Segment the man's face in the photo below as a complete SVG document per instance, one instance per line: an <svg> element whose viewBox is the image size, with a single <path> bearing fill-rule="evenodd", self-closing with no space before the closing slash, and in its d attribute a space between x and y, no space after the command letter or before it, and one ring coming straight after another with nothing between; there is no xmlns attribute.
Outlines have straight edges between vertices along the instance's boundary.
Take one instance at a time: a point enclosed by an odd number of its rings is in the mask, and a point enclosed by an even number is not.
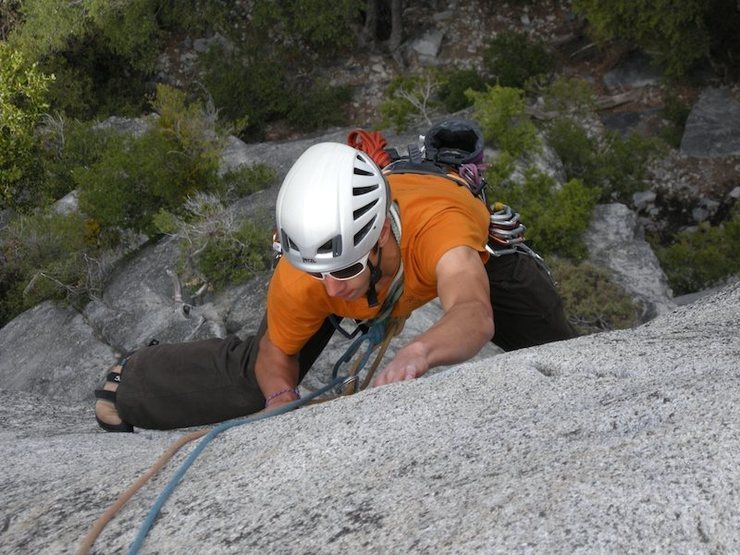
<svg viewBox="0 0 740 555"><path fill-rule="evenodd" d="M342 280L337 279L328 274L323 278L323 284L326 291L329 296L347 301L352 301L364 296L367 292L370 281L370 270L367 266L356 276L350 279ZM374 253L370 253L369 260L374 263L376 262Z"/></svg>
<svg viewBox="0 0 740 555"><path fill-rule="evenodd" d="M378 265L379 249L375 248L368 254L367 259L363 259L360 263L365 266L360 273L349 279L338 279L332 276L331 273L313 274L316 278L322 279L325 290L330 297L341 299L347 301L353 301L363 296L367 293L370 283L370 277L371 273L368 262L374 266ZM385 246L390 236L390 224L387 219L383 225L377 246ZM343 272L340 270L333 272L342 277ZM352 268L353 264L348 269Z"/></svg>

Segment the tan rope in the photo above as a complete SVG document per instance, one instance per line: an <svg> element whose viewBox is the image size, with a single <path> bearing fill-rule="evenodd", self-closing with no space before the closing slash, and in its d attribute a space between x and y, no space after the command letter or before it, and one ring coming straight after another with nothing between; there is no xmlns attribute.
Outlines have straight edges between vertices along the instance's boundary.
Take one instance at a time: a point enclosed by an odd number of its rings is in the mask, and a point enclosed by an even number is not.
<svg viewBox="0 0 740 555"><path fill-rule="evenodd" d="M379 365L393 338L399 334L404 328L406 317L395 317L389 319L384 337L377 354L359 390L365 390L369 385Z"/></svg>
<svg viewBox="0 0 740 555"><path fill-rule="evenodd" d="M209 429L189 433L175 441L159 458L150 468L146 473L141 476L119 496L116 500L98 519L91 528L83 540L77 552L77 555L86 555L89 551L104 528L132 496L147 483L175 454L178 450L188 443L198 439L207 434L211 430Z"/></svg>

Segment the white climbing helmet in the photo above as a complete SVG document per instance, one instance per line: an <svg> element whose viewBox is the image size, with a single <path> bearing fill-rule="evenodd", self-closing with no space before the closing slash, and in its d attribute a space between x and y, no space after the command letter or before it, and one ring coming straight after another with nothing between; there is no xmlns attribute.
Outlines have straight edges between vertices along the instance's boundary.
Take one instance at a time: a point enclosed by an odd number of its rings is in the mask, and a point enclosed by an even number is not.
<svg viewBox="0 0 740 555"><path fill-rule="evenodd" d="M378 167L366 153L344 144L327 142L311 146L296 161L283 181L276 203L276 219L282 253L295 268L312 273L330 272L346 268L366 258L378 241L388 208L389 191L387 183Z"/></svg>

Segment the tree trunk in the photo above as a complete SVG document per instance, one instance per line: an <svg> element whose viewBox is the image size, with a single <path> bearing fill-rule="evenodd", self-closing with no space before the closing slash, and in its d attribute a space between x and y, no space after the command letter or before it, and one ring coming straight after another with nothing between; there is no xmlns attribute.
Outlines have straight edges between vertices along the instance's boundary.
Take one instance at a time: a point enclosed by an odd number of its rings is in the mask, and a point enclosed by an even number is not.
<svg viewBox="0 0 740 555"><path fill-rule="evenodd" d="M363 37L366 44L375 44L377 36L378 10L378 0L367 0L366 5L365 21L363 31Z"/></svg>
<svg viewBox="0 0 740 555"><path fill-rule="evenodd" d="M403 0L391 0L391 23L392 25L390 37L388 43L389 50L392 52L396 51L400 47L402 40L402 22Z"/></svg>

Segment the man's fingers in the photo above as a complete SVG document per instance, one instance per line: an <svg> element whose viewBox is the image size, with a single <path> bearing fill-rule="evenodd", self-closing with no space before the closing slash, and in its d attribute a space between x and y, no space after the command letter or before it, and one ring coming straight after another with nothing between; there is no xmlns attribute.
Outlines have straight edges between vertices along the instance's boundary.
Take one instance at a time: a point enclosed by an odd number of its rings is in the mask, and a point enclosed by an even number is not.
<svg viewBox="0 0 740 555"><path fill-rule="evenodd" d="M373 384L374 387L402 381L412 380L416 378L416 370L413 364L402 368L388 369L384 370L376 379Z"/></svg>

